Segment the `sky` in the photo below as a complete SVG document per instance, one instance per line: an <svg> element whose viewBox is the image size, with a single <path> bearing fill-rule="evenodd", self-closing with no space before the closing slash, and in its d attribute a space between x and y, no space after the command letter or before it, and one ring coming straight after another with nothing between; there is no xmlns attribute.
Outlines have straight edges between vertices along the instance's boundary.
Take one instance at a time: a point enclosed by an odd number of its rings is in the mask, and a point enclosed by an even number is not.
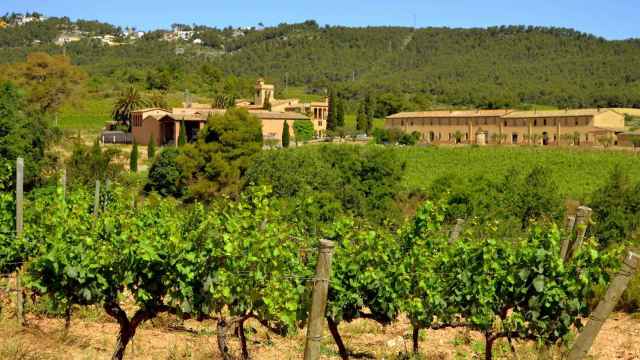
<svg viewBox="0 0 640 360"><path fill-rule="evenodd" d="M142 30L169 28L172 23L196 24L220 27L233 26L254 26L261 22L268 26L273 26L283 22L292 23L312 19L323 25L368 26L416 26L481 27L500 25L529 25L566 27L611 39L640 38L640 0L405 0L315 0L311 1L299 0L241 0L229 1L207 0L0 0L0 13L36 11L49 16L68 16L72 19L98 20L125 27L130 25Z"/></svg>

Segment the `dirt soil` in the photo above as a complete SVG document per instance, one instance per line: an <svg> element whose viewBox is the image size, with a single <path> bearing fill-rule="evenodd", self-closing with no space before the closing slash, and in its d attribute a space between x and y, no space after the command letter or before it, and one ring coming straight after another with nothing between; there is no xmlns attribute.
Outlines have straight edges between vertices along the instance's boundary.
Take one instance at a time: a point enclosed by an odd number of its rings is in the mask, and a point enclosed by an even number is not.
<svg viewBox="0 0 640 360"><path fill-rule="evenodd" d="M73 319L69 331L65 332L63 319L29 316L27 328L17 327L15 319L8 318L8 313L0 322L0 359L109 359L116 340L117 325L102 313L99 308L78 310ZM153 321L143 324L128 348L126 358L131 359L219 359L215 335L215 324L211 322L199 323L187 320L177 331L175 319L162 316ZM385 328L369 320L357 320L352 323L340 325L340 330L349 349L360 358L371 359L407 359L411 348L410 327L405 318ZM606 323L592 349L591 355L593 359L640 359L640 317L626 314L614 314ZM480 334L458 329L421 332L421 356L416 359L482 359L484 344ZM249 349L253 359L302 359L304 344L304 328L286 338L268 334L257 322L247 322L246 327L249 340ZM533 344L516 343L516 357L505 341L496 344L495 351L497 359L540 359L559 358L560 349L545 352L538 351ZM327 331L322 346L322 359L339 359L335 345ZM233 352L239 356L238 342L231 331L228 335Z"/></svg>

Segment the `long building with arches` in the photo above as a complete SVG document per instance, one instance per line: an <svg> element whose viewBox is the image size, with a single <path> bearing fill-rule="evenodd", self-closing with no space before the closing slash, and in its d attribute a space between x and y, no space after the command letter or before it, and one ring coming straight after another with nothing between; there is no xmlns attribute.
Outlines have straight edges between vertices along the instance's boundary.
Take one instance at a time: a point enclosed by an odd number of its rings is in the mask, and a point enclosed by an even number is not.
<svg viewBox="0 0 640 360"><path fill-rule="evenodd" d="M423 143L442 144L454 144L458 143L483 145L488 144L528 144L557 145L566 144L583 145L598 144L608 138L613 145L617 140L617 135L626 131L624 109L569 109L565 110L531 111L496 110L453 110L397 113L385 119L385 129L397 129L409 133L418 132Z"/></svg>

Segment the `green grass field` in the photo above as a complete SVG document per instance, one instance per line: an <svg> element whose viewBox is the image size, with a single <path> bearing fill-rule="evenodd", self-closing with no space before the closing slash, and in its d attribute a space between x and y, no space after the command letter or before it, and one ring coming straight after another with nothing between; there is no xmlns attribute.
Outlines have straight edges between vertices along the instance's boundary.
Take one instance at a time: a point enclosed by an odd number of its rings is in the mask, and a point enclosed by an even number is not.
<svg viewBox="0 0 640 360"><path fill-rule="evenodd" d="M356 114L345 114L345 127L352 129L356 129ZM384 126L384 119L374 119L373 122L373 128L383 128Z"/></svg>
<svg viewBox="0 0 640 360"><path fill-rule="evenodd" d="M617 165L623 166L634 179L640 178L640 154L624 151L609 151L562 148L564 149L520 147L408 147L396 149L401 157L408 162L404 184L411 189L423 189L429 187L434 180L442 176L457 175L473 178L483 176L493 179L501 178L510 170L516 168L526 171L539 164L549 168L558 187L558 191L568 197L578 200L586 200L594 190L601 186L607 180L612 169Z"/></svg>
<svg viewBox="0 0 640 360"><path fill-rule="evenodd" d="M58 116L58 124L62 129L87 131L91 133L97 133L104 127L105 123L111 121L111 112L116 99L114 95L109 96L97 94L87 94L78 98L62 107ZM165 95L170 107L179 107L184 99L184 94L180 92L176 92ZM212 100L200 97L194 97L193 102L207 103Z"/></svg>
<svg viewBox="0 0 640 360"><path fill-rule="evenodd" d="M285 99L296 98L303 102L308 102L321 101L324 97L320 95L310 94L306 93L304 87L288 87L287 89L283 89L282 94L278 95L278 99Z"/></svg>
<svg viewBox="0 0 640 360"><path fill-rule="evenodd" d="M105 123L111 120L111 112L113 104L113 99L107 98L101 98L89 96L81 99L77 99L73 104L66 104L61 110L58 116L58 124L62 129L81 130L86 130L92 132L97 132L102 129Z"/></svg>

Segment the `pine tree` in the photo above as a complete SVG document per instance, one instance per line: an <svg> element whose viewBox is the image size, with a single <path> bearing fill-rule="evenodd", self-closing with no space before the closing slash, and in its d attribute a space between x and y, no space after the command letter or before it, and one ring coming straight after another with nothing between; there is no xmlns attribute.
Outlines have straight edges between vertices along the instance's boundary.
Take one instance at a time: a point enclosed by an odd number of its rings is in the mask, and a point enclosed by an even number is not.
<svg viewBox="0 0 640 360"><path fill-rule="evenodd" d="M181 121L179 133L178 142L178 146L184 146L187 142L186 129L184 120L182 121Z"/></svg>
<svg viewBox="0 0 640 360"><path fill-rule="evenodd" d="M328 104L327 126L327 130L332 131L336 129L337 125L337 117L335 105L335 99L336 101L334 94L333 89L329 89Z"/></svg>
<svg viewBox="0 0 640 360"><path fill-rule="evenodd" d="M138 158L139 156L137 143L134 140L132 150L130 154L130 171L133 172L137 172L138 168Z"/></svg>
<svg viewBox="0 0 640 360"><path fill-rule="evenodd" d="M356 130L364 132L368 132L368 118L365 112L365 107L364 103L361 103L358 109L356 120Z"/></svg>
<svg viewBox="0 0 640 360"><path fill-rule="evenodd" d="M289 125L288 124L286 120L285 121L283 125L282 142L282 147L285 148L289 147L290 141Z"/></svg>
<svg viewBox="0 0 640 360"><path fill-rule="evenodd" d="M148 159L152 159L155 157L156 147L156 142L153 132L150 136L149 143L148 141L147 153Z"/></svg>
<svg viewBox="0 0 640 360"><path fill-rule="evenodd" d="M345 123L344 105L344 101L339 97L337 97L336 100L336 124L337 128L344 127Z"/></svg>

